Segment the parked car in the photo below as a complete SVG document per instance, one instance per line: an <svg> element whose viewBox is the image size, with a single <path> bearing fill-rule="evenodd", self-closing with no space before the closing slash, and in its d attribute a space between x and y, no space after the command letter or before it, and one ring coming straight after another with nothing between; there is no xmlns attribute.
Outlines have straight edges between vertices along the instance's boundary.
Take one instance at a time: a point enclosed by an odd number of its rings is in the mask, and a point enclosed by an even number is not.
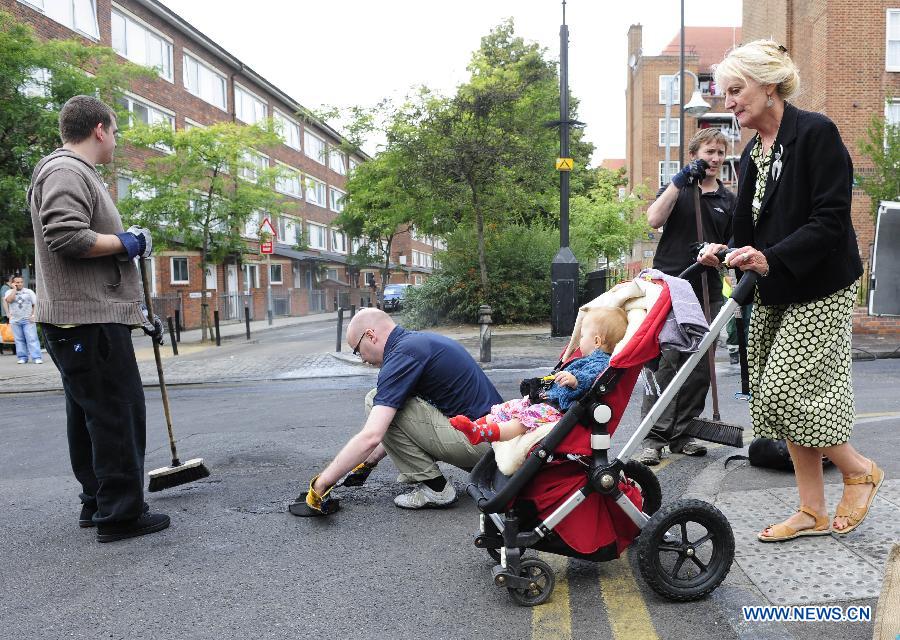
<svg viewBox="0 0 900 640"><path fill-rule="evenodd" d="M402 307L402 302L408 290L415 285L407 284L388 284L384 290L383 299L384 311L399 311Z"/></svg>

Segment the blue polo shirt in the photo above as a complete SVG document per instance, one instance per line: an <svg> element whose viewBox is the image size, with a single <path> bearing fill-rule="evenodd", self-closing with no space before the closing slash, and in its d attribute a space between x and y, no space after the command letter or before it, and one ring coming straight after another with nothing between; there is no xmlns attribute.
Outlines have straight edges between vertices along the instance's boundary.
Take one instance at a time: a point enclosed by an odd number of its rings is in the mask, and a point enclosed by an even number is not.
<svg viewBox="0 0 900 640"><path fill-rule="evenodd" d="M410 331L398 326L393 329L386 342L383 361L377 381L377 389L373 405L400 409L409 397L418 396L430 403L446 416L464 415L474 419L490 413L491 406L502 402L502 398L482 370L467 351L455 341L438 334Z"/></svg>

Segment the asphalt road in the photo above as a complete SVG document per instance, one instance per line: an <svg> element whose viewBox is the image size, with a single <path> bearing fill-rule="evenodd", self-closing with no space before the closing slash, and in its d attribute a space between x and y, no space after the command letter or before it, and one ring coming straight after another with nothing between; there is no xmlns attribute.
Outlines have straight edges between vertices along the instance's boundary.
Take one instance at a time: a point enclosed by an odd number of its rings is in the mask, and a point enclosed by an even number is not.
<svg viewBox="0 0 900 640"><path fill-rule="evenodd" d="M364 370L361 376L182 387L169 390L181 458L203 457L213 473L209 479L147 497L153 509L171 514L173 526L163 533L109 545L96 544L93 531L77 528L78 488L68 467L62 396L58 392L4 397L0 430L0 508L4 512L0 575L0 634L4 638L231 638L482 638L500 634L513 638L646 638L829 637L836 631L848 638L871 637L871 625L794 624L788 629L734 628L735 606L754 603L752 592L727 582L714 598L685 605L666 602L651 592L626 558L602 564L554 560L563 578L550 606L529 610L515 606L490 580L491 560L470 544L479 516L466 496L451 509L409 513L393 507L396 471L387 459L362 488L341 490L344 510L327 520L299 519L286 513L286 506L361 424L363 395L374 383L374 370ZM884 463L889 477L900 477L900 461L884 452L897 449L899 360L855 363L858 414L868 415L855 433L855 445ZM673 456L660 473L665 501L678 498L710 461L727 453L720 447L704 460ZM159 391L148 389L148 470L169 463ZM333 322L292 336L260 334L259 352L312 348L321 341L333 341ZM746 406L730 398L737 380L726 365L722 368L723 419L746 424ZM513 397L527 371L490 370L489 374L504 397ZM621 444L638 422L634 398L613 443ZM465 485L466 473L447 468L458 489ZM748 471L737 482L760 481Z"/></svg>

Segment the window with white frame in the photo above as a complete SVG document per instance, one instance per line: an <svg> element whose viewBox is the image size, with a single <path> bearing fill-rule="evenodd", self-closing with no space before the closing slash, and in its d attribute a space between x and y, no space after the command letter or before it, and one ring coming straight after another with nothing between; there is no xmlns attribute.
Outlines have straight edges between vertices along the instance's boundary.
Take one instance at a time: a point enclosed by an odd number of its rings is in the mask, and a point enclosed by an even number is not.
<svg viewBox="0 0 900 640"><path fill-rule="evenodd" d="M327 250L326 241L326 227L312 222L307 222L307 235L309 248L323 250Z"/></svg>
<svg viewBox="0 0 900 640"><path fill-rule="evenodd" d="M300 222L295 218L285 215L281 215L278 219L278 243L293 246L299 244L301 239L299 238L300 226Z"/></svg>
<svg viewBox="0 0 900 640"><path fill-rule="evenodd" d="M887 10L886 21L886 71L900 71L900 8Z"/></svg>
<svg viewBox="0 0 900 640"><path fill-rule="evenodd" d="M52 78L52 74L50 70L43 68L34 68L29 70L29 76L23 83L21 87L20 92L27 97L32 97L49 98Z"/></svg>
<svg viewBox="0 0 900 640"><path fill-rule="evenodd" d="M251 151L247 151L242 155L243 163L238 172L239 176L249 181L257 181L261 172L269 169L269 161L267 156Z"/></svg>
<svg viewBox="0 0 900 640"><path fill-rule="evenodd" d="M885 108L885 127L900 127L900 100L887 101ZM888 138L886 129L885 133L885 146L887 149Z"/></svg>
<svg viewBox="0 0 900 640"><path fill-rule="evenodd" d="M267 117L268 109L267 104L260 98L240 85L235 84L234 89L235 113L236 117L247 124L255 124Z"/></svg>
<svg viewBox="0 0 900 640"><path fill-rule="evenodd" d="M339 213L344 210L344 200L346 193L338 189L332 187L329 189L330 205L331 210Z"/></svg>
<svg viewBox="0 0 900 640"><path fill-rule="evenodd" d="M415 274L413 277L414 284L417 285L422 285L424 282L424 278L425 277L420 274Z"/></svg>
<svg viewBox="0 0 900 640"><path fill-rule="evenodd" d="M206 125L197 122L185 117L184 122L184 130L186 131L195 128L206 128Z"/></svg>
<svg viewBox="0 0 900 640"><path fill-rule="evenodd" d="M99 33L95 0L18 0L24 4L38 9L51 19L69 28L80 32L94 39L99 39Z"/></svg>
<svg viewBox="0 0 900 640"><path fill-rule="evenodd" d="M680 122L678 118L668 118L669 130L669 146L678 146L679 140ZM659 146L662 147L666 146L666 129L667 119L661 118L659 121Z"/></svg>
<svg viewBox="0 0 900 640"><path fill-rule="evenodd" d="M307 130L304 133L304 154L322 164L325 164L326 146L325 141Z"/></svg>
<svg viewBox="0 0 900 640"><path fill-rule="evenodd" d="M139 200L148 200L156 196L156 190L153 188L142 188L133 186L133 177L124 173L117 176L117 200L119 201L129 197L133 197Z"/></svg>
<svg viewBox="0 0 900 640"><path fill-rule="evenodd" d="M300 152L301 148L300 125L278 110L276 108L273 112L273 118L280 126L280 133L286 145Z"/></svg>
<svg viewBox="0 0 900 640"><path fill-rule="evenodd" d="M279 263L270 265L269 278L269 282L272 284L283 284L283 265Z"/></svg>
<svg viewBox="0 0 900 640"><path fill-rule="evenodd" d="M351 243L351 250L353 254L356 254L360 248L368 245L368 240L364 236L360 238L354 238Z"/></svg>
<svg viewBox="0 0 900 640"><path fill-rule="evenodd" d="M169 81L173 81L172 61L173 53L173 46L170 40L148 25L117 7L113 6L111 16L112 47L117 52L134 63L156 69L160 76Z"/></svg>
<svg viewBox="0 0 900 640"><path fill-rule="evenodd" d="M116 101L129 112L129 120L132 125L146 125L150 126L155 125L162 124L166 125L173 130L175 129L175 115L138 97L129 95L124 95ZM165 152L171 153L172 149L164 145L160 144L154 147Z"/></svg>
<svg viewBox="0 0 900 640"><path fill-rule="evenodd" d="M276 191L285 195L288 195L299 199L302 198L301 176L299 171L287 165L278 163L280 169L279 174L276 178Z"/></svg>
<svg viewBox="0 0 900 640"><path fill-rule="evenodd" d="M659 104L667 104L667 95L669 80L674 78L672 85L672 100L671 104L675 105L679 104L680 80L673 75L659 75Z"/></svg>
<svg viewBox="0 0 900 640"><path fill-rule="evenodd" d="M221 109L227 111L226 76L192 55L185 52L183 60L183 81L185 88L188 92Z"/></svg>
<svg viewBox="0 0 900 640"><path fill-rule="evenodd" d="M360 163L355 159L350 157L349 162L349 172L353 172L357 167Z"/></svg>
<svg viewBox="0 0 900 640"><path fill-rule="evenodd" d="M336 229L331 229L331 243L332 251L339 253L347 253L347 241L346 234Z"/></svg>
<svg viewBox="0 0 900 640"><path fill-rule="evenodd" d="M258 238L259 234L259 229L262 219L261 213L258 211L254 211L249 216L244 226L244 237L253 238Z"/></svg>
<svg viewBox="0 0 900 640"><path fill-rule="evenodd" d="M260 286L258 264L243 264L244 284L244 290L249 293L251 288L259 288Z"/></svg>
<svg viewBox="0 0 900 640"><path fill-rule="evenodd" d="M306 201L312 204L325 208L327 207L326 192L326 184L323 182L311 177L307 176L306 181Z"/></svg>
<svg viewBox="0 0 900 640"><path fill-rule="evenodd" d="M665 162L661 160L658 164L659 170L659 187L665 186L670 182L671 178L680 168L677 161L670 161L668 174L665 173L664 168Z"/></svg>
<svg viewBox="0 0 900 640"><path fill-rule="evenodd" d="M345 154L336 148L332 147L328 152L328 163L330 168L337 173L341 175L346 175L347 171L345 161L346 163L346 158Z"/></svg>
<svg viewBox="0 0 900 640"><path fill-rule="evenodd" d="M338 272L336 268L330 268L326 270L326 278L334 281L338 281Z"/></svg>
<svg viewBox="0 0 900 640"><path fill-rule="evenodd" d="M171 284L189 284L188 257L173 257L170 259L171 271Z"/></svg>

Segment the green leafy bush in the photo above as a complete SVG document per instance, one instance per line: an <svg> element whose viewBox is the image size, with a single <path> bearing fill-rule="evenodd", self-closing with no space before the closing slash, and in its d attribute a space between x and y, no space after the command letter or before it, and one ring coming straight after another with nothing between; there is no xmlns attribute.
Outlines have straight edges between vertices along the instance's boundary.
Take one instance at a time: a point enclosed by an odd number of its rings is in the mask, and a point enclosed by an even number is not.
<svg viewBox="0 0 900 640"><path fill-rule="evenodd" d="M449 322L476 323L478 306L486 303L492 306L494 323L523 323L544 321L550 316L550 264L559 247L559 230L541 226L511 226L502 228L487 224L485 231L485 254L490 276L490 297L485 301L480 284L476 234L471 228L460 227L447 238L447 250L437 256L442 266L420 287L415 288L406 295L403 323L410 328L419 328Z"/></svg>

